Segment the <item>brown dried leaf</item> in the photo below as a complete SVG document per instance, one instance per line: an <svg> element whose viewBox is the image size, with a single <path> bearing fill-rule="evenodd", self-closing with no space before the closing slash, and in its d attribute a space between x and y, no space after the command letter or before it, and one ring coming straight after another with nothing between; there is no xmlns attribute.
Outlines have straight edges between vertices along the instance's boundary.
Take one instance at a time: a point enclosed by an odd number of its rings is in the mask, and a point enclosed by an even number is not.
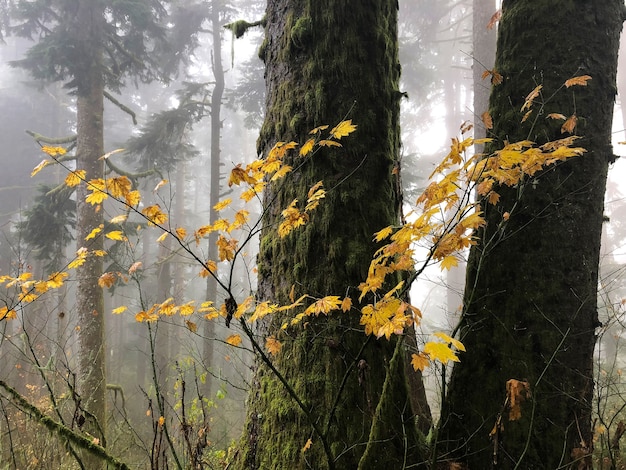
<svg viewBox="0 0 626 470"><path fill-rule="evenodd" d="M576 127L577 123L577 117L574 113L566 121L562 126L561 129L561 133L565 133L566 132L572 134L574 131Z"/></svg>
<svg viewBox="0 0 626 470"><path fill-rule="evenodd" d="M502 10L498 9L492 16L490 19L489 23L487 24L486 29L492 30L495 25L501 18L502 14Z"/></svg>

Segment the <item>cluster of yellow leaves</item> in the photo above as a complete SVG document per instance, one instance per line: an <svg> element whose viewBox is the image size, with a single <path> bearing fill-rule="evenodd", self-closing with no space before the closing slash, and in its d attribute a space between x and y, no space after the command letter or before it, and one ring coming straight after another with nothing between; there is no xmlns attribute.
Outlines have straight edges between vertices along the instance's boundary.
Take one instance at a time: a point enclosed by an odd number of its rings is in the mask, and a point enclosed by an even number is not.
<svg viewBox="0 0 626 470"><path fill-rule="evenodd" d="M265 158L256 160L245 167L238 165L231 171L228 186L245 184L247 187L243 192L240 198L247 202L259 195L269 182L277 181L293 170L292 166L284 162L289 152L298 148L298 142L277 142ZM321 180L309 189L304 211L297 207L298 199L294 199L282 213L283 219L278 229L279 234L282 238L295 229L306 224L309 219L309 212L315 209L325 194ZM311 137L300 147L297 158L304 158L314 155L316 148L324 147L342 147L338 140L349 135L357 129L350 119L342 122L330 130L327 138L322 138L322 132L327 130L329 126L321 126L314 129L310 132Z"/></svg>
<svg viewBox="0 0 626 470"><path fill-rule="evenodd" d="M69 274L62 272L57 272L50 275L44 280L34 280L31 272L24 272L15 277L7 275L0 276L0 284L9 289L17 289L17 303L30 303L36 300L43 294L50 290L60 288L64 283ZM16 318L15 306L12 307L5 305L0 308L0 320L10 320Z"/></svg>
<svg viewBox="0 0 626 470"><path fill-rule="evenodd" d="M421 314L403 300L404 290L397 286L381 294L389 275L402 271L410 273L414 269L415 247L424 245L429 250L425 265L436 261L443 270L457 265L457 257L466 249L475 243L474 234L485 222L478 203L472 202L469 196L475 191L481 198L491 204L497 204L499 200L498 188L518 186L547 166L584 154L585 149L573 146L578 137L574 135L541 145L526 141L504 144L503 148L488 155L475 154L468 151L476 144L490 143L492 139L453 138L449 153L430 175L430 183L416 201L416 209L407 215L407 222L399 227L387 226L374 235L374 242L384 243L376 252L370 265L367 278L359 287L361 294L359 300L363 300L369 294L373 300L363 308L361 322L367 333L379 337L402 333L406 327L419 322ZM449 345L462 352L462 345L447 337L444 342L427 343L423 352L414 356L413 366L417 369L423 368L429 361L438 360L442 362L459 360ZM528 94L520 111L526 112L523 121L533 109L534 102L541 94L542 87L540 84ZM582 76L569 79L563 86L585 86L592 77ZM566 120L562 132L573 132L576 120L574 115ZM485 71L484 78L491 75L495 85L503 79L494 71ZM481 117L487 128L494 127L491 117L487 113ZM503 223L512 215L507 212L503 214ZM472 127L463 125L462 132L468 131Z"/></svg>

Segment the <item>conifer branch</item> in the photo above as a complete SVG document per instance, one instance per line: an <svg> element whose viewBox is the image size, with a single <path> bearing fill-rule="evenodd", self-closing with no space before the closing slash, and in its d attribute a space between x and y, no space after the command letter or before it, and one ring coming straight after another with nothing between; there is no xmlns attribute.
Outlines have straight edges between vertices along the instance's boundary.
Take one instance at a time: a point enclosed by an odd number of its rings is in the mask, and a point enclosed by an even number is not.
<svg viewBox="0 0 626 470"><path fill-rule="evenodd" d="M119 101L113 96L108 92L105 90L103 94L104 94L105 99L106 98L121 110L126 113L130 115L132 119L134 125L137 125L137 121L135 112L125 105Z"/></svg>

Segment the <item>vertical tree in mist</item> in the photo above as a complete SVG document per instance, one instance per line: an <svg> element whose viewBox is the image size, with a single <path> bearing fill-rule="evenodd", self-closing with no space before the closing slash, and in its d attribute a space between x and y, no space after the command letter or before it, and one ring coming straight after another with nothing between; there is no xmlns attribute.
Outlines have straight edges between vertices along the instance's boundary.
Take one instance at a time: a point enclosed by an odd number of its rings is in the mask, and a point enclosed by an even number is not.
<svg viewBox="0 0 626 470"><path fill-rule="evenodd" d="M15 34L31 38L38 37L38 41L16 65L26 68L35 78L50 81L62 81L76 96L76 167L85 170L87 180L103 177L103 162L100 158L104 152L103 101L105 90L120 91L129 76L145 82L158 78L166 81L167 75L159 63L166 63L171 73L177 67L165 57L168 50L166 20L167 16L166 3L143 0L132 2L111 2L103 0L51 1L19 1L16 16ZM81 350L79 359L81 404L85 407L89 431L105 445L106 407L106 391L103 293L98 283L103 264L102 257L91 255L77 271L76 309L79 325L77 332ZM99 206L85 202L87 187L82 183L77 193L77 248L86 248L91 252L103 249L102 237L85 240L86 235L103 223L103 212ZM89 468L97 468L97 461L88 461Z"/></svg>
<svg viewBox="0 0 626 470"><path fill-rule="evenodd" d="M481 203L487 222L470 254L460 337L468 351L453 370L448 399L443 408L440 457L464 462L469 468L563 468L573 462L575 468L591 468L592 432L593 353L597 326L597 282L605 187L608 165L614 158L611 145L611 126L616 87L617 50L625 9L622 0L608 0L603 2L504 0L499 31L495 67L504 81L491 89L490 112L494 121L492 150L506 141L532 140L539 144L569 136L561 120L545 118L553 112L578 118L574 133L583 137L578 143L588 151L581 156L547 169L516 188L498 188L502 198L496 206ZM532 115L523 122L525 96L541 84ZM565 80L584 75L592 76L585 86L564 87ZM525 398L519 419L510 411ZM531 391L511 391L526 381Z"/></svg>

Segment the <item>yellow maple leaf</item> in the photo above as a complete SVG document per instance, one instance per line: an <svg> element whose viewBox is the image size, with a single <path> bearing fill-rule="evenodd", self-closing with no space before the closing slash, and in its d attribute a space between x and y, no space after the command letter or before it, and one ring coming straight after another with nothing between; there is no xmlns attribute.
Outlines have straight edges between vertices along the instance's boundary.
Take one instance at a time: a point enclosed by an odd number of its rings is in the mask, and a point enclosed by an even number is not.
<svg viewBox="0 0 626 470"><path fill-rule="evenodd" d="M592 77L588 75L582 75L584 76L579 76L571 78L565 81L564 85L568 88L572 86L578 85L579 86L587 86L587 81L592 79Z"/></svg>
<svg viewBox="0 0 626 470"><path fill-rule="evenodd" d="M327 314L334 310L339 309L342 303L339 296L327 296L318 300L308 307L307 310L311 309L313 314L318 315L321 313Z"/></svg>
<svg viewBox="0 0 626 470"><path fill-rule="evenodd" d="M179 313L182 316L188 316L194 313L195 310L194 301L190 301L186 303L181 305L180 304Z"/></svg>
<svg viewBox="0 0 626 470"><path fill-rule="evenodd" d="M440 267L442 271L445 270L449 270L453 267L459 266L458 265L458 260L457 260L455 255L448 255L443 258L440 263Z"/></svg>
<svg viewBox="0 0 626 470"><path fill-rule="evenodd" d="M180 240L183 240L187 235L186 229L182 227L177 227L175 230L175 232L177 236Z"/></svg>
<svg viewBox="0 0 626 470"><path fill-rule="evenodd" d="M76 258L69 263L68 265L68 269L73 269L78 267L84 264L86 260L88 253L87 249L84 247L80 247L76 252Z"/></svg>
<svg viewBox="0 0 626 470"><path fill-rule="evenodd" d="M323 126L319 126L310 131L309 134L315 134L319 133L324 130L325 130L330 126L326 125L321 125Z"/></svg>
<svg viewBox="0 0 626 470"><path fill-rule="evenodd" d="M162 416L160 416L158 420L158 424L161 428L165 423L165 418Z"/></svg>
<svg viewBox="0 0 626 470"><path fill-rule="evenodd" d="M228 183L229 187L233 185L239 185L242 181L249 184L253 184L257 181L253 177L249 175L247 169L242 168L239 163L231 172Z"/></svg>
<svg viewBox="0 0 626 470"><path fill-rule="evenodd" d="M232 200L231 198L227 198L219 202L213 206L213 209L218 212L229 206L232 202Z"/></svg>
<svg viewBox="0 0 626 470"><path fill-rule="evenodd" d="M393 231L393 226L389 226L382 229L374 234L374 239L376 242L380 242L385 239L389 237L392 233Z"/></svg>
<svg viewBox="0 0 626 470"><path fill-rule="evenodd" d="M162 242L166 239L169 234L168 232L164 232L163 234L159 236L156 240L157 243L161 243Z"/></svg>
<svg viewBox="0 0 626 470"><path fill-rule="evenodd" d="M282 345L275 337L271 336L266 339L265 346L268 352L272 355L276 355L281 349Z"/></svg>
<svg viewBox="0 0 626 470"><path fill-rule="evenodd" d="M229 233L239 228L245 224L248 220L249 216L249 211L242 209L237 212L234 217L234 221L228 226L227 231Z"/></svg>
<svg viewBox="0 0 626 470"><path fill-rule="evenodd" d="M126 311L127 309L127 307L125 306L120 306L112 310L112 313L115 314L120 314Z"/></svg>
<svg viewBox="0 0 626 470"><path fill-rule="evenodd" d="M89 240L94 238L101 232L105 225L101 224L99 226L91 230L91 231L85 238L85 240Z"/></svg>
<svg viewBox="0 0 626 470"><path fill-rule="evenodd" d="M318 206L321 199L325 198L326 193L322 186L322 182L320 181L309 190L308 195L307 204L305 208L305 212L310 211L314 209Z"/></svg>
<svg viewBox="0 0 626 470"><path fill-rule="evenodd" d="M312 444L312 440L309 438L301 450L303 453L307 451L311 446Z"/></svg>
<svg viewBox="0 0 626 470"><path fill-rule="evenodd" d="M56 272L49 275L47 283L48 287L52 289L61 287L64 283L64 280L68 277L68 273L64 272Z"/></svg>
<svg viewBox="0 0 626 470"><path fill-rule="evenodd" d="M411 364L413 367L415 371L424 371L424 370L430 363L429 359L422 354L418 354L412 354Z"/></svg>
<svg viewBox="0 0 626 470"><path fill-rule="evenodd" d="M423 352L428 355L431 361L436 360L446 365L447 361L460 362L460 360L453 350L447 344L439 342L427 342L424 346Z"/></svg>
<svg viewBox="0 0 626 470"><path fill-rule="evenodd" d="M341 122L331 130L330 134L332 138L339 139L350 134L356 130L357 126L352 124L352 120L346 120Z"/></svg>
<svg viewBox="0 0 626 470"><path fill-rule="evenodd" d="M57 146L42 146L41 150L45 153L53 157L58 156L62 156L66 154L67 152L65 148Z"/></svg>
<svg viewBox="0 0 626 470"><path fill-rule="evenodd" d="M141 200L141 195L139 191L138 190L135 190L131 191L125 195L126 204L128 204L128 206L133 207L137 206Z"/></svg>
<svg viewBox="0 0 626 470"><path fill-rule="evenodd" d="M221 261L231 261L234 259L237 247L238 241L232 238L228 239L222 235L220 235L216 242L218 249L218 254Z"/></svg>
<svg viewBox="0 0 626 470"><path fill-rule="evenodd" d="M18 316L14 310L10 309L6 306L2 306L4 307L0 307L0 321L3 320L9 320L14 319Z"/></svg>
<svg viewBox="0 0 626 470"><path fill-rule="evenodd" d="M462 343L462 342L442 332L437 332L433 335L441 339L446 343L452 344L457 350L462 351L467 351Z"/></svg>
<svg viewBox="0 0 626 470"><path fill-rule="evenodd" d="M299 152L299 155L304 157L305 156L312 152L313 148L314 148L315 140L313 139L308 139L305 143L301 148Z"/></svg>
<svg viewBox="0 0 626 470"><path fill-rule="evenodd" d="M281 165L274 174L271 178L271 181L277 181L277 180L282 178L288 173L292 171L292 167L288 165Z"/></svg>
<svg viewBox="0 0 626 470"><path fill-rule="evenodd" d="M112 196L116 198L120 198L124 197L131 191L132 187L132 183L128 177L124 176L112 178L106 181L106 189Z"/></svg>
<svg viewBox="0 0 626 470"><path fill-rule="evenodd" d="M352 299L349 297L345 297L342 301L341 305L341 309L343 312L347 312L351 309L352 305Z"/></svg>
<svg viewBox="0 0 626 470"><path fill-rule="evenodd" d="M241 336L238 334L232 334L225 339L225 342L228 344L236 347L240 345L242 342Z"/></svg>
<svg viewBox="0 0 626 470"><path fill-rule="evenodd" d="M126 241L127 239L123 232L118 230L119 231L112 231L105 234L105 237L115 241Z"/></svg>
<svg viewBox="0 0 626 470"><path fill-rule="evenodd" d="M157 203L156 205L152 205L145 208L141 211L144 216L148 219L150 225L159 225L165 223L169 217L163 212L162 212L160 207Z"/></svg>
<svg viewBox="0 0 626 470"><path fill-rule="evenodd" d="M84 170L78 170L70 172L66 177L65 180L65 184L69 187L73 187L78 185L85 179L86 171Z"/></svg>
<svg viewBox="0 0 626 470"><path fill-rule="evenodd" d="M100 189L96 189L90 188L93 191L86 197L85 201L90 204L93 205L101 204L104 200L108 198L108 194Z"/></svg>

